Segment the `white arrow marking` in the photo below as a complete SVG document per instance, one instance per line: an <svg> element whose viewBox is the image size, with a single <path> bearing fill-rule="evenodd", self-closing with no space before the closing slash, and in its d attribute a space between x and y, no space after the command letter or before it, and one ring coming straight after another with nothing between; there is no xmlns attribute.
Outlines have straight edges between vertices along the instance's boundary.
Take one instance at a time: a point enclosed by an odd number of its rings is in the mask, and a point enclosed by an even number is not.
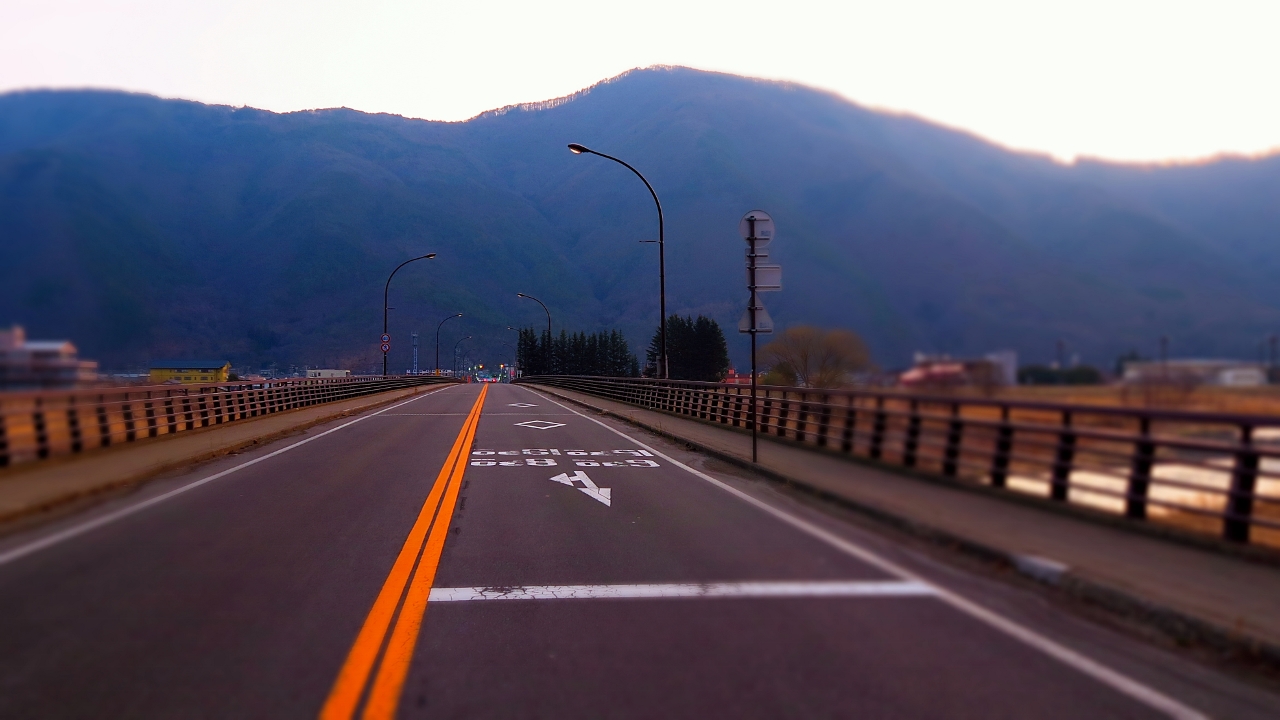
<svg viewBox="0 0 1280 720"><path fill-rule="evenodd" d="M573 475L563 473L549 479L575 488L607 506L611 506L611 488L599 488L583 471L575 471ZM586 487L577 487L573 484L578 480Z"/></svg>

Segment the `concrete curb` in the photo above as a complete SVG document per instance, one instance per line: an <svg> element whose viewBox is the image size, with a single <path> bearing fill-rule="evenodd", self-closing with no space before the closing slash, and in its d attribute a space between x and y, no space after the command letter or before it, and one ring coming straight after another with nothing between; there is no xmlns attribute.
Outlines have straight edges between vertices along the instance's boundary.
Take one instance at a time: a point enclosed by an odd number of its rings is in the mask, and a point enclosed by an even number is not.
<svg viewBox="0 0 1280 720"><path fill-rule="evenodd" d="M1141 623L1181 646L1198 646L1226 655L1246 658L1264 663L1274 669L1280 669L1280 647L1144 599L1114 587L1078 576L1065 566L1039 558L1014 554L919 522L909 517L813 486L803 481L754 464L737 456L711 448L640 420L566 396L547 386L536 385L539 390L580 406L633 425L712 457L779 483L800 489L816 497L852 510L881 524L989 563L1013 570L1043 586L1127 620Z"/></svg>

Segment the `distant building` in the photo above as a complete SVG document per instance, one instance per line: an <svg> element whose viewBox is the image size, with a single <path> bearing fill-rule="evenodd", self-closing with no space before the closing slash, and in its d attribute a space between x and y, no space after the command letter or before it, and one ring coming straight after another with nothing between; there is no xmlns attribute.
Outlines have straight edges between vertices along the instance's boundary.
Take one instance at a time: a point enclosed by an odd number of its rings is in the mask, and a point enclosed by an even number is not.
<svg viewBox="0 0 1280 720"><path fill-rule="evenodd" d="M953 358L947 355L915 354L913 367L898 376L899 385L911 388L933 388L966 386L997 387L1017 384L1017 355L1015 351L1005 350L991 353L981 358Z"/></svg>
<svg viewBox="0 0 1280 720"><path fill-rule="evenodd" d="M149 367L150 381L155 384L190 383L219 383L229 381L230 363L226 361L200 360L162 360L152 362Z"/></svg>
<svg viewBox="0 0 1280 720"><path fill-rule="evenodd" d="M306 372L306 378L339 378L351 376L351 370L329 369L308 369Z"/></svg>
<svg viewBox="0 0 1280 720"><path fill-rule="evenodd" d="M1228 387L1256 387L1268 384L1268 371L1263 364L1233 360L1209 359L1178 359L1163 361L1133 361L1125 363L1122 381L1128 384L1157 383L1165 382L1183 385L1202 385Z"/></svg>
<svg viewBox="0 0 1280 720"><path fill-rule="evenodd" d="M42 341L27 340L24 329L16 325L9 330L0 330L0 389L9 390L55 388L64 388L90 384L98 379L98 362L78 359L77 348L68 340Z"/></svg>
<svg viewBox="0 0 1280 720"><path fill-rule="evenodd" d="M740 372L731 367L723 382L729 384L751 385L751 372ZM761 373L759 377L763 377L764 373Z"/></svg>

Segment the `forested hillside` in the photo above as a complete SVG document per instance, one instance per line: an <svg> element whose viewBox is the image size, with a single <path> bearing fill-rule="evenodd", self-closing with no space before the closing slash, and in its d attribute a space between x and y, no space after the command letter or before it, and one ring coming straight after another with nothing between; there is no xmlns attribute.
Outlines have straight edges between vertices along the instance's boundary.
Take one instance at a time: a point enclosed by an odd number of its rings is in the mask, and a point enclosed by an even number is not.
<svg viewBox="0 0 1280 720"><path fill-rule="evenodd" d="M378 356L383 281L394 266L413 254L439 253L400 271L391 290L392 367L408 367L410 331L422 332L424 367L431 367L436 322L457 311L466 316L445 326L449 342L470 334L478 355L500 357L516 339L505 326L541 327L543 310L515 293L536 295L551 309L556 333L622 328L633 347L642 347L657 324L657 259L655 210L641 182L623 168L598 157L571 155L565 144L574 141L628 159L653 182L666 212L668 312L708 316L733 329L746 300L737 219L752 208L768 209L780 226L772 257L784 266L784 291L766 297L776 323L852 328L864 336L880 365L904 365L915 350L965 354L1013 347L1028 360L1049 359L1058 340L1100 366L1131 348L1150 355L1163 334L1176 354L1252 356L1260 337L1280 329L1278 210L1280 159L1228 160L1194 167L1065 166L909 117L870 111L832 95L798 86L682 69L656 68L632 72L560 101L487 113L464 123L440 123L340 110L280 114L109 92L28 92L0 96L0 323L21 322L36 337L70 337L109 368L125 368L159 355L222 355L241 366L269 362L370 368ZM741 363L747 343L730 336L730 355Z"/></svg>

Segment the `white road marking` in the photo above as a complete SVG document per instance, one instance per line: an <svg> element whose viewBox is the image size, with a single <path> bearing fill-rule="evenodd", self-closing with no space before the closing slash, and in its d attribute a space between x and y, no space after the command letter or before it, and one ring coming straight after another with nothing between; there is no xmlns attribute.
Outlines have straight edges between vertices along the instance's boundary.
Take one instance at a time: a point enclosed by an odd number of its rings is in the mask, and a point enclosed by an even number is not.
<svg viewBox="0 0 1280 720"><path fill-rule="evenodd" d="M377 412L356 418L341 425L225 470L189 483L173 490L137 503L91 519L84 522L26 543L0 553L0 566L112 523L191 490L302 446L367 419L378 416L446 389L430 391Z"/></svg>
<svg viewBox="0 0 1280 720"><path fill-rule="evenodd" d="M519 426L542 430L565 426L565 423L558 423L547 421L534 420L514 424L515 426Z"/></svg>
<svg viewBox="0 0 1280 720"><path fill-rule="evenodd" d="M901 566L806 520L769 504L689 466L606 424L529 388L524 388L535 395L591 421L701 479L706 481L803 532L847 554L904 580L923 584L932 588L937 598L959 611L1031 647L1145 705L1180 720L1208 720L1206 715L1155 689L1139 682L1039 633L921 577Z"/></svg>
<svg viewBox="0 0 1280 720"><path fill-rule="evenodd" d="M727 598L917 597L935 595L935 589L923 583L904 581L833 581L783 582L759 582L612 585L597 585L435 588L430 591L430 602L451 602L495 600L611 599Z"/></svg>
<svg viewBox="0 0 1280 720"><path fill-rule="evenodd" d="M575 488L607 506L611 506L611 488L599 488L583 471L576 471L571 477L566 472L550 478L552 481L564 484ZM582 482L585 487L579 488L574 485L575 481Z"/></svg>
<svg viewBox="0 0 1280 720"><path fill-rule="evenodd" d="M470 413L388 413L381 416L384 417L419 416L433 416L437 417L452 416L468 416Z"/></svg>
<svg viewBox="0 0 1280 720"><path fill-rule="evenodd" d="M523 403L511 403L507 407L527 408L532 407L537 407L537 404Z"/></svg>

